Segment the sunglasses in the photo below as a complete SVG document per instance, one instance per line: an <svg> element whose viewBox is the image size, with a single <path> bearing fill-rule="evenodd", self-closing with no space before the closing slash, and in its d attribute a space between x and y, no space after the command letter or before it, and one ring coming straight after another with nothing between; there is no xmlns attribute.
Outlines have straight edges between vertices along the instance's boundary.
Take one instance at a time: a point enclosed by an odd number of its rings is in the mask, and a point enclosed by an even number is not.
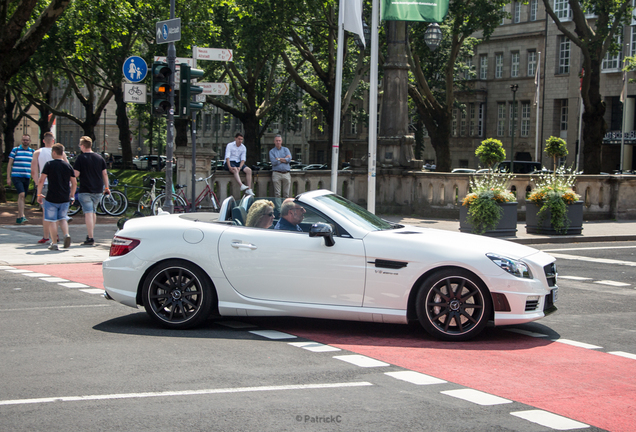
<svg viewBox="0 0 636 432"><path fill-rule="evenodd" d="M272 212L268 213L267 213L264 215L270 217L274 216L274 213Z"/></svg>

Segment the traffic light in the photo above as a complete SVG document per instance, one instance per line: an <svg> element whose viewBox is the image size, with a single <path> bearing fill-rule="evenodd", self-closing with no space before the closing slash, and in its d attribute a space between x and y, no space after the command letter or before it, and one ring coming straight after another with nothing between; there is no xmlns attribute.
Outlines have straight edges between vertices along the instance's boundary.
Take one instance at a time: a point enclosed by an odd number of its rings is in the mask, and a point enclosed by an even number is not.
<svg viewBox="0 0 636 432"><path fill-rule="evenodd" d="M169 97L173 90L171 85L169 83L169 78L172 72L167 63L163 62L154 62L152 69L152 112L154 115L161 116L167 115L171 108Z"/></svg>
<svg viewBox="0 0 636 432"><path fill-rule="evenodd" d="M203 76L204 71L199 69L195 69L183 62L180 67L179 105L179 117L184 118L189 118L192 111L197 111L203 109L203 104L198 102L192 102L190 98L194 95L201 94L203 91L203 87L192 85L190 80L198 78Z"/></svg>

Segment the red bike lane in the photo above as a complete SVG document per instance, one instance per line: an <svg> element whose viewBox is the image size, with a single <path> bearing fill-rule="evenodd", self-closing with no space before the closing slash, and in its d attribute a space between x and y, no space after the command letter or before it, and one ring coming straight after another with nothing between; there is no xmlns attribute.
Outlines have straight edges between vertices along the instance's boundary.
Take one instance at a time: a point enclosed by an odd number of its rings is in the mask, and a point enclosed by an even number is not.
<svg viewBox="0 0 636 432"><path fill-rule="evenodd" d="M636 364L633 360L599 351L572 346L542 338L535 338L497 329L489 329L472 342L449 343L433 340L422 331L409 329L403 326L311 320L280 319L267 319L276 329L307 339L336 347L405 368L551 412L610 431L633 431L636 424L636 378L633 371ZM48 274L103 289L102 267L100 263L23 266L19 268Z"/></svg>

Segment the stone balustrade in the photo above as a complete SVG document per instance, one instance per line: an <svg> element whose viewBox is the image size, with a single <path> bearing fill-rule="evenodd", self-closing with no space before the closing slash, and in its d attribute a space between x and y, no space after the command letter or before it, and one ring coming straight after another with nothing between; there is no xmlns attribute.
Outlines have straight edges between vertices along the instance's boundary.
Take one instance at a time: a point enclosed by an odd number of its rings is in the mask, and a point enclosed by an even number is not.
<svg viewBox="0 0 636 432"><path fill-rule="evenodd" d="M391 171L376 175L376 213L414 215L425 217L457 218L463 197L468 193L470 174L458 174L415 171L411 172ZM575 189L584 203L584 216L586 220L621 219L636 219L636 176L604 175L583 175L578 177ZM367 171L339 171L337 193L365 207L367 198ZM331 175L329 171L292 171L292 195L321 188L330 189ZM518 212L521 220L525 219L526 195L534 186L531 175L517 175L510 185L518 200ZM214 180L214 187L220 201L231 195L237 199L241 196L239 188L231 175L224 171L217 171ZM254 175L253 190L257 196L273 196L273 189L270 171L263 171Z"/></svg>

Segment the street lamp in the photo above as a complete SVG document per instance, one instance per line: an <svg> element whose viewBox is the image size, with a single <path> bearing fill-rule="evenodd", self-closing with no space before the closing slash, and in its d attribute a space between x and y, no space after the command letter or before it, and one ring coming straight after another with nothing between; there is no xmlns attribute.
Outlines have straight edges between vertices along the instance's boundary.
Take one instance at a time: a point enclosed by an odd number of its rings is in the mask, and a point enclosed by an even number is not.
<svg viewBox="0 0 636 432"><path fill-rule="evenodd" d="M424 35L424 40L427 45L431 51L434 51L440 44L442 40L442 32L439 25L436 23L431 23L427 28Z"/></svg>
<svg viewBox="0 0 636 432"><path fill-rule="evenodd" d="M514 84L510 86L510 90L511 89L513 93L512 114L512 123L511 146L511 173L514 173L514 138L515 134L516 102L516 92L518 89L518 84Z"/></svg>
<svg viewBox="0 0 636 432"><path fill-rule="evenodd" d="M107 109L103 109L104 113L103 130L103 149L102 153L105 154L106 146L106 121Z"/></svg>

